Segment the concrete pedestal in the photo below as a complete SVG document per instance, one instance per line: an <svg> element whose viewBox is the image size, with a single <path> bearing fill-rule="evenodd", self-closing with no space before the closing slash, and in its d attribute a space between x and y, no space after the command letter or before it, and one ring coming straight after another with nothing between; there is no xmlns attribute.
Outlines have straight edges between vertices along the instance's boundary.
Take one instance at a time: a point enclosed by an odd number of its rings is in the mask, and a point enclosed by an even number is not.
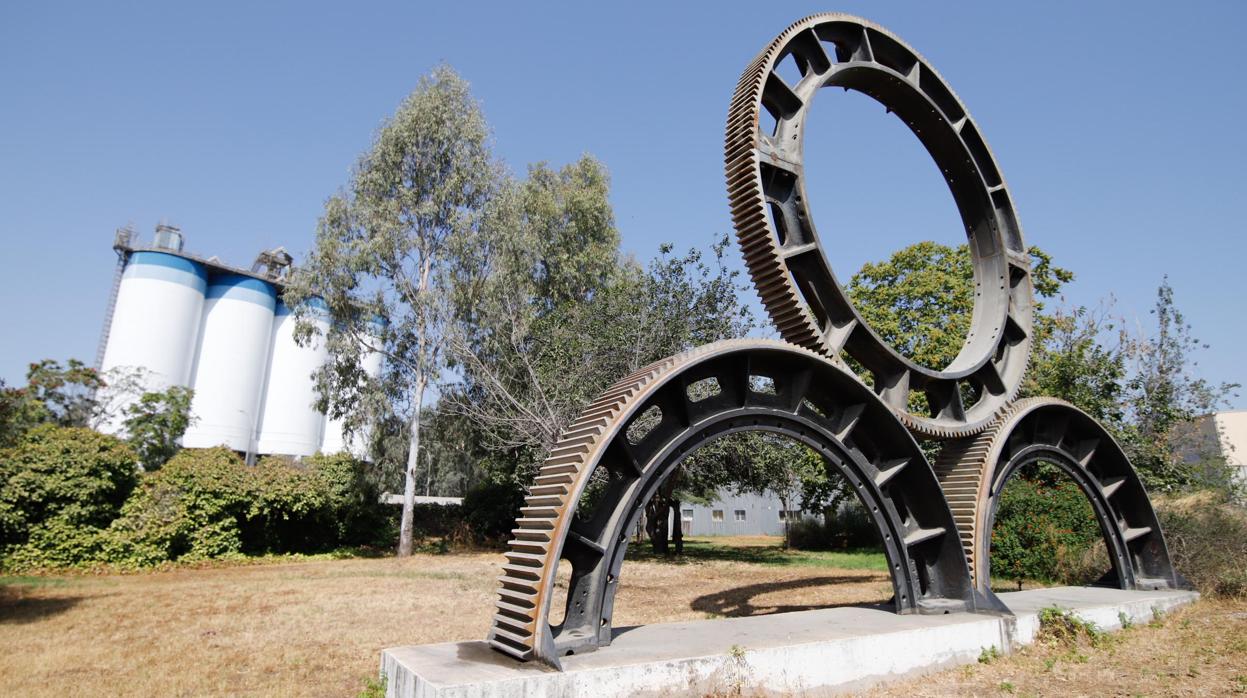
<svg viewBox="0 0 1247 698"><path fill-rule="evenodd" d="M1106 630L1119 629L1123 615L1131 622L1143 622L1199 597L1192 591L1131 591L1086 587L1061 587L999 594L1015 616L969 614L901 615L871 607L844 607L765 616L659 624L616 629L612 645L591 653L563 658L564 672L557 672L532 662L524 664L493 650L483 641L400 647L384 650L381 665L389 696L396 698L480 698L737 694L785 694L828 695L976 661L986 647L1005 652L1034 640L1040 609L1056 606L1072 612Z"/></svg>

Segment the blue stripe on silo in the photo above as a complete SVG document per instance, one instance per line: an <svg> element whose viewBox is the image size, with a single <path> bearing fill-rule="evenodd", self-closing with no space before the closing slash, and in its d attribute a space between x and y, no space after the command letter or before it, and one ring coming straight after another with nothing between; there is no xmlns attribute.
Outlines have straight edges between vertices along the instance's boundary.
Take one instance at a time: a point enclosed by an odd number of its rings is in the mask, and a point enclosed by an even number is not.
<svg viewBox="0 0 1247 698"><path fill-rule="evenodd" d="M277 296L275 288L271 284L255 278L238 274L221 274L213 276L206 293L206 299L222 299L237 300L254 303L270 310L275 310Z"/></svg>
<svg viewBox="0 0 1247 698"><path fill-rule="evenodd" d="M319 297L313 296L303 301L303 305L308 309L309 316L320 319L325 319L329 317L329 312L328 307L324 300ZM293 309L283 301L279 300L276 307L275 314L277 317L293 314Z"/></svg>
<svg viewBox="0 0 1247 698"><path fill-rule="evenodd" d="M159 252L140 251L131 254L122 278L143 278L164 280L193 288L203 293L207 285L207 273L203 265L180 256Z"/></svg>

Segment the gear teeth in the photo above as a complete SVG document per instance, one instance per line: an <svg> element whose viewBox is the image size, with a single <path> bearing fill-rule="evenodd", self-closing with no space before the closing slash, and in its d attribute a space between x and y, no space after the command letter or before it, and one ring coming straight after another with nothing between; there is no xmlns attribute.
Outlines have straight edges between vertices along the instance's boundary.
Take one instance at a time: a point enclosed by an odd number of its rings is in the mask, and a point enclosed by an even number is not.
<svg viewBox="0 0 1247 698"><path fill-rule="evenodd" d="M728 112L724 140L724 169L731 216L742 255L762 304L782 338L789 342L838 360L841 347L829 343L818 320L809 308L785 262L773 223L769 221L767 197L764 191L762 165L765 155L760 153L770 139L760 133L763 94L769 77L790 43L801 33L832 22L845 22L859 25L863 30L885 35L896 41L901 40L886 30L856 17L837 13L811 15L794 23L782 32L753 59L740 76ZM915 414L893 407L893 411L912 434L923 439L950 440L963 439L980 433L1015 400L1029 361L1029 352L1024 345L1020 352L1028 356L1008 359L1024 363L1022 370L1007 388L1006 394L996 396L959 424ZM919 53L907 47L925 74L944 82ZM947 90L963 119L969 119L959 99ZM961 379L939 378L955 382Z"/></svg>
<svg viewBox="0 0 1247 698"><path fill-rule="evenodd" d="M987 547L981 545L990 532L983 530L987 504L987 490L994 478L995 468L1003 438L1007 439L1017 419L1039 405L1069 404L1052 398L1029 398L1014 402L978 435L947 442L937 456L932 466L949 503L974 583L982 587L987 586L985 579L981 585L978 576L978 551Z"/></svg>
<svg viewBox="0 0 1247 698"><path fill-rule="evenodd" d="M489 642L496 649L521 660L556 658L541 656L542 641L551 632L545 619L563 542L569 529L569 515L588 481L599 451L625 426L632 412L663 379L708 356L746 348L781 348L787 351L800 350L779 341L746 339L716 342L643 366L609 387L574 420L551 448L529 490L507 547ZM805 352L821 359L821 355Z"/></svg>

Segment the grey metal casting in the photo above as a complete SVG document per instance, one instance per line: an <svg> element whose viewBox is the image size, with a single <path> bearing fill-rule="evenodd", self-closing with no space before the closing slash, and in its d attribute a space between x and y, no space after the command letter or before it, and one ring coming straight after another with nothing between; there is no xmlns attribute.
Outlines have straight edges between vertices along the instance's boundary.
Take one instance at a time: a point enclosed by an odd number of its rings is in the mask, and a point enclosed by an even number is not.
<svg viewBox="0 0 1247 698"><path fill-rule="evenodd" d="M886 29L862 19L842 14L822 14L803 19L788 28L757 56L741 77L729 113L726 138L726 175L734 225L750 274L767 310L784 339L834 357L846 353L872 373L874 389L912 431L925 437L954 438L978 433L1012 400L1020 387L1030 351L1033 307L1029 257L1006 183L978 127L945 81L919 54ZM962 217L974 266L975 298L970 330L959 353L948 366L938 369L920 365L899 354L864 321L839 282L825 253L845 231L817 232L805 191L803 148L807 112L817 92L826 87L839 87L867 94L901 119L922 142L943 174ZM908 410L911 391L924 392L931 412L917 415ZM776 67L791 59L802 77L792 85L781 76Z"/></svg>
<svg viewBox="0 0 1247 698"><path fill-rule="evenodd" d="M937 458L935 468L955 515L967 560L979 592L990 595L990 536L1004 486L1023 466L1043 462L1058 467L1078 485L1093 507L1113 568L1096 583L1130 589L1182 588L1187 584L1174 570L1160 526L1142 482L1120 446L1094 419L1066 402L1050 397L1020 400L978 437L947 444Z"/></svg>
<svg viewBox="0 0 1247 698"><path fill-rule="evenodd" d="M1001 488L1020 468L1035 462L1053 463L1072 478L1090 499L1112 558L1113 570L1103 581L1127 588L1150 589L1183 585L1171 565L1161 529L1137 474L1113 439L1093 419L1062 401L1044 398L1014 402L1029 358L1033 307L1029 260L1009 192L983 137L959 100L924 59L891 33L860 18L829 13L793 24L759 55L742 76L730 111L726 148L728 186L739 242L762 300L786 341L732 340L704 346L644 367L608 388L565 430L538 471L508 546L489 643L510 656L560 667L560 657L611 644L613 604L631 529L654 494L688 454L716 438L743 431L771 432L802 442L822 455L830 475L845 478L876 525L885 549L898 613L1004 610L990 590L989 539ZM959 355L943 370L919 366L899 355L865 324L833 274L804 195L802 145L806 112L816 90L829 86L858 90L883 103L913 130L941 168L964 221L974 266L976 295L971 328ZM950 439L933 469L913 437ZM554 600L555 579L560 559L572 565L566 600ZM861 383L840 359L842 351L874 374L873 389ZM932 408L928 415L908 412L911 391L923 392ZM792 60L802 78L791 85L774 71L783 60ZM552 626L549 613L556 602L563 606L563 620Z"/></svg>
<svg viewBox="0 0 1247 698"><path fill-rule="evenodd" d="M613 601L627 547L627 534L651 497L687 454L713 439L741 431L764 431L783 435L809 445L823 456L831 475L847 479L880 532L895 592L893 605L899 613L942 613L977 609L982 603L973 589L952 516L933 471L916 442L886 406L852 375L823 356L782 342L763 340L731 340L708 345L649 366L609 388L565 433L540 470L509 544L498 608L489 639L493 647L521 659L536 659L557 667L559 657L611 643ZM561 624L549 623L558 560L569 560L572 573ZM586 498L595 500L590 512L581 509Z"/></svg>

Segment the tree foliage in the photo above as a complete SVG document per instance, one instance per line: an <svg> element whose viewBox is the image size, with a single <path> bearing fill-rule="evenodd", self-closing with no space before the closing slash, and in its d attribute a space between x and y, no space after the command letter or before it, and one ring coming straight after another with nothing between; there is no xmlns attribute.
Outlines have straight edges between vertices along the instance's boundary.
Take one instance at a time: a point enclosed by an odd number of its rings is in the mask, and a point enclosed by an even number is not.
<svg viewBox="0 0 1247 698"><path fill-rule="evenodd" d="M316 375L322 407L353 431L390 411L409 416L410 446L405 481L400 554L411 553L412 511L424 395L445 366L444 331L449 316L450 294L460 264L454 255L473 247L482 210L495 188L496 168L489 150L487 124L465 81L446 65L424 78L379 131L369 151L360 158L347 189L329 199L318 227L315 247L289 287L289 302L306 309L306 300L318 295L329 308L330 322L326 340L331 362ZM364 370L364 359L373 351L384 357L381 379L373 381ZM319 330L303 310L298 333L305 342Z"/></svg>
<svg viewBox="0 0 1247 698"><path fill-rule="evenodd" d="M950 363L961 349L969 330L974 301L973 267L967 244L951 247L926 240L901 249L884 262L865 264L849 281L847 291L855 306L871 328L906 358L928 367L942 368ZM1049 255L1034 246L1029 251L1032 262L1032 281L1038 299L1054 297L1063 285L1073 279L1072 272L1054 265Z"/></svg>
<svg viewBox="0 0 1247 698"><path fill-rule="evenodd" d="M1192 425L1193 419L1220 409L1239 384L1213 383L1197 375L1195 353L1209 347L1193 336L1191 327L1175 304L1173 290L1166 277L1158 288L1156 304L1151 312L1156 322L1156 333L1127 339L1125 348L1130 366L1130 375L1125 388L1125 409L1128 428L1124 436L1133 462L1144 477L1145 482L1152 490L1169 491L1211 486L1223 490L1231 485L1228 468L1218 449L1206 450Z"/></svg>
<svg viewBox="0 0 1247 698"><path fill-rule="evenodd" d="M696 250L677 256L669 245L646 268L621 256L609 200L609 178L601 164L586 156L556 172L544 165L533 166L524 182L508 182L490 206L482 228L483 243L460 274L451 347L460 382L444 390L444 408L460 414L478 429L496 477L521 482L580 410L611 382L650 362L705 342L743 334L751 325L751 317L738 301L736 273L725 265L726 237L714 246L710 260Z"/></svg>
<svg viewBox="0 0 1247 698"><path fill-rule="evenodd" d="M129 443L138 455L145 470L156 470L180 451L179 441L192 422L191 407L193 390L180 386L173 386L165 390L146 392L135 402L126 408L127 417L124 423Z"/></svg>
<svg viewBox="0 0 1247 698"><path fill-rule="evenodd" d="M59 362L49 358L30 364L27 373L27 385L21 388L4 386L0 381L0 446L15 444L30 428L40 424L83 427L92 426L99 410L95 393L106 384L98 372L77 359L69 359L64 366Z"/></svg>

